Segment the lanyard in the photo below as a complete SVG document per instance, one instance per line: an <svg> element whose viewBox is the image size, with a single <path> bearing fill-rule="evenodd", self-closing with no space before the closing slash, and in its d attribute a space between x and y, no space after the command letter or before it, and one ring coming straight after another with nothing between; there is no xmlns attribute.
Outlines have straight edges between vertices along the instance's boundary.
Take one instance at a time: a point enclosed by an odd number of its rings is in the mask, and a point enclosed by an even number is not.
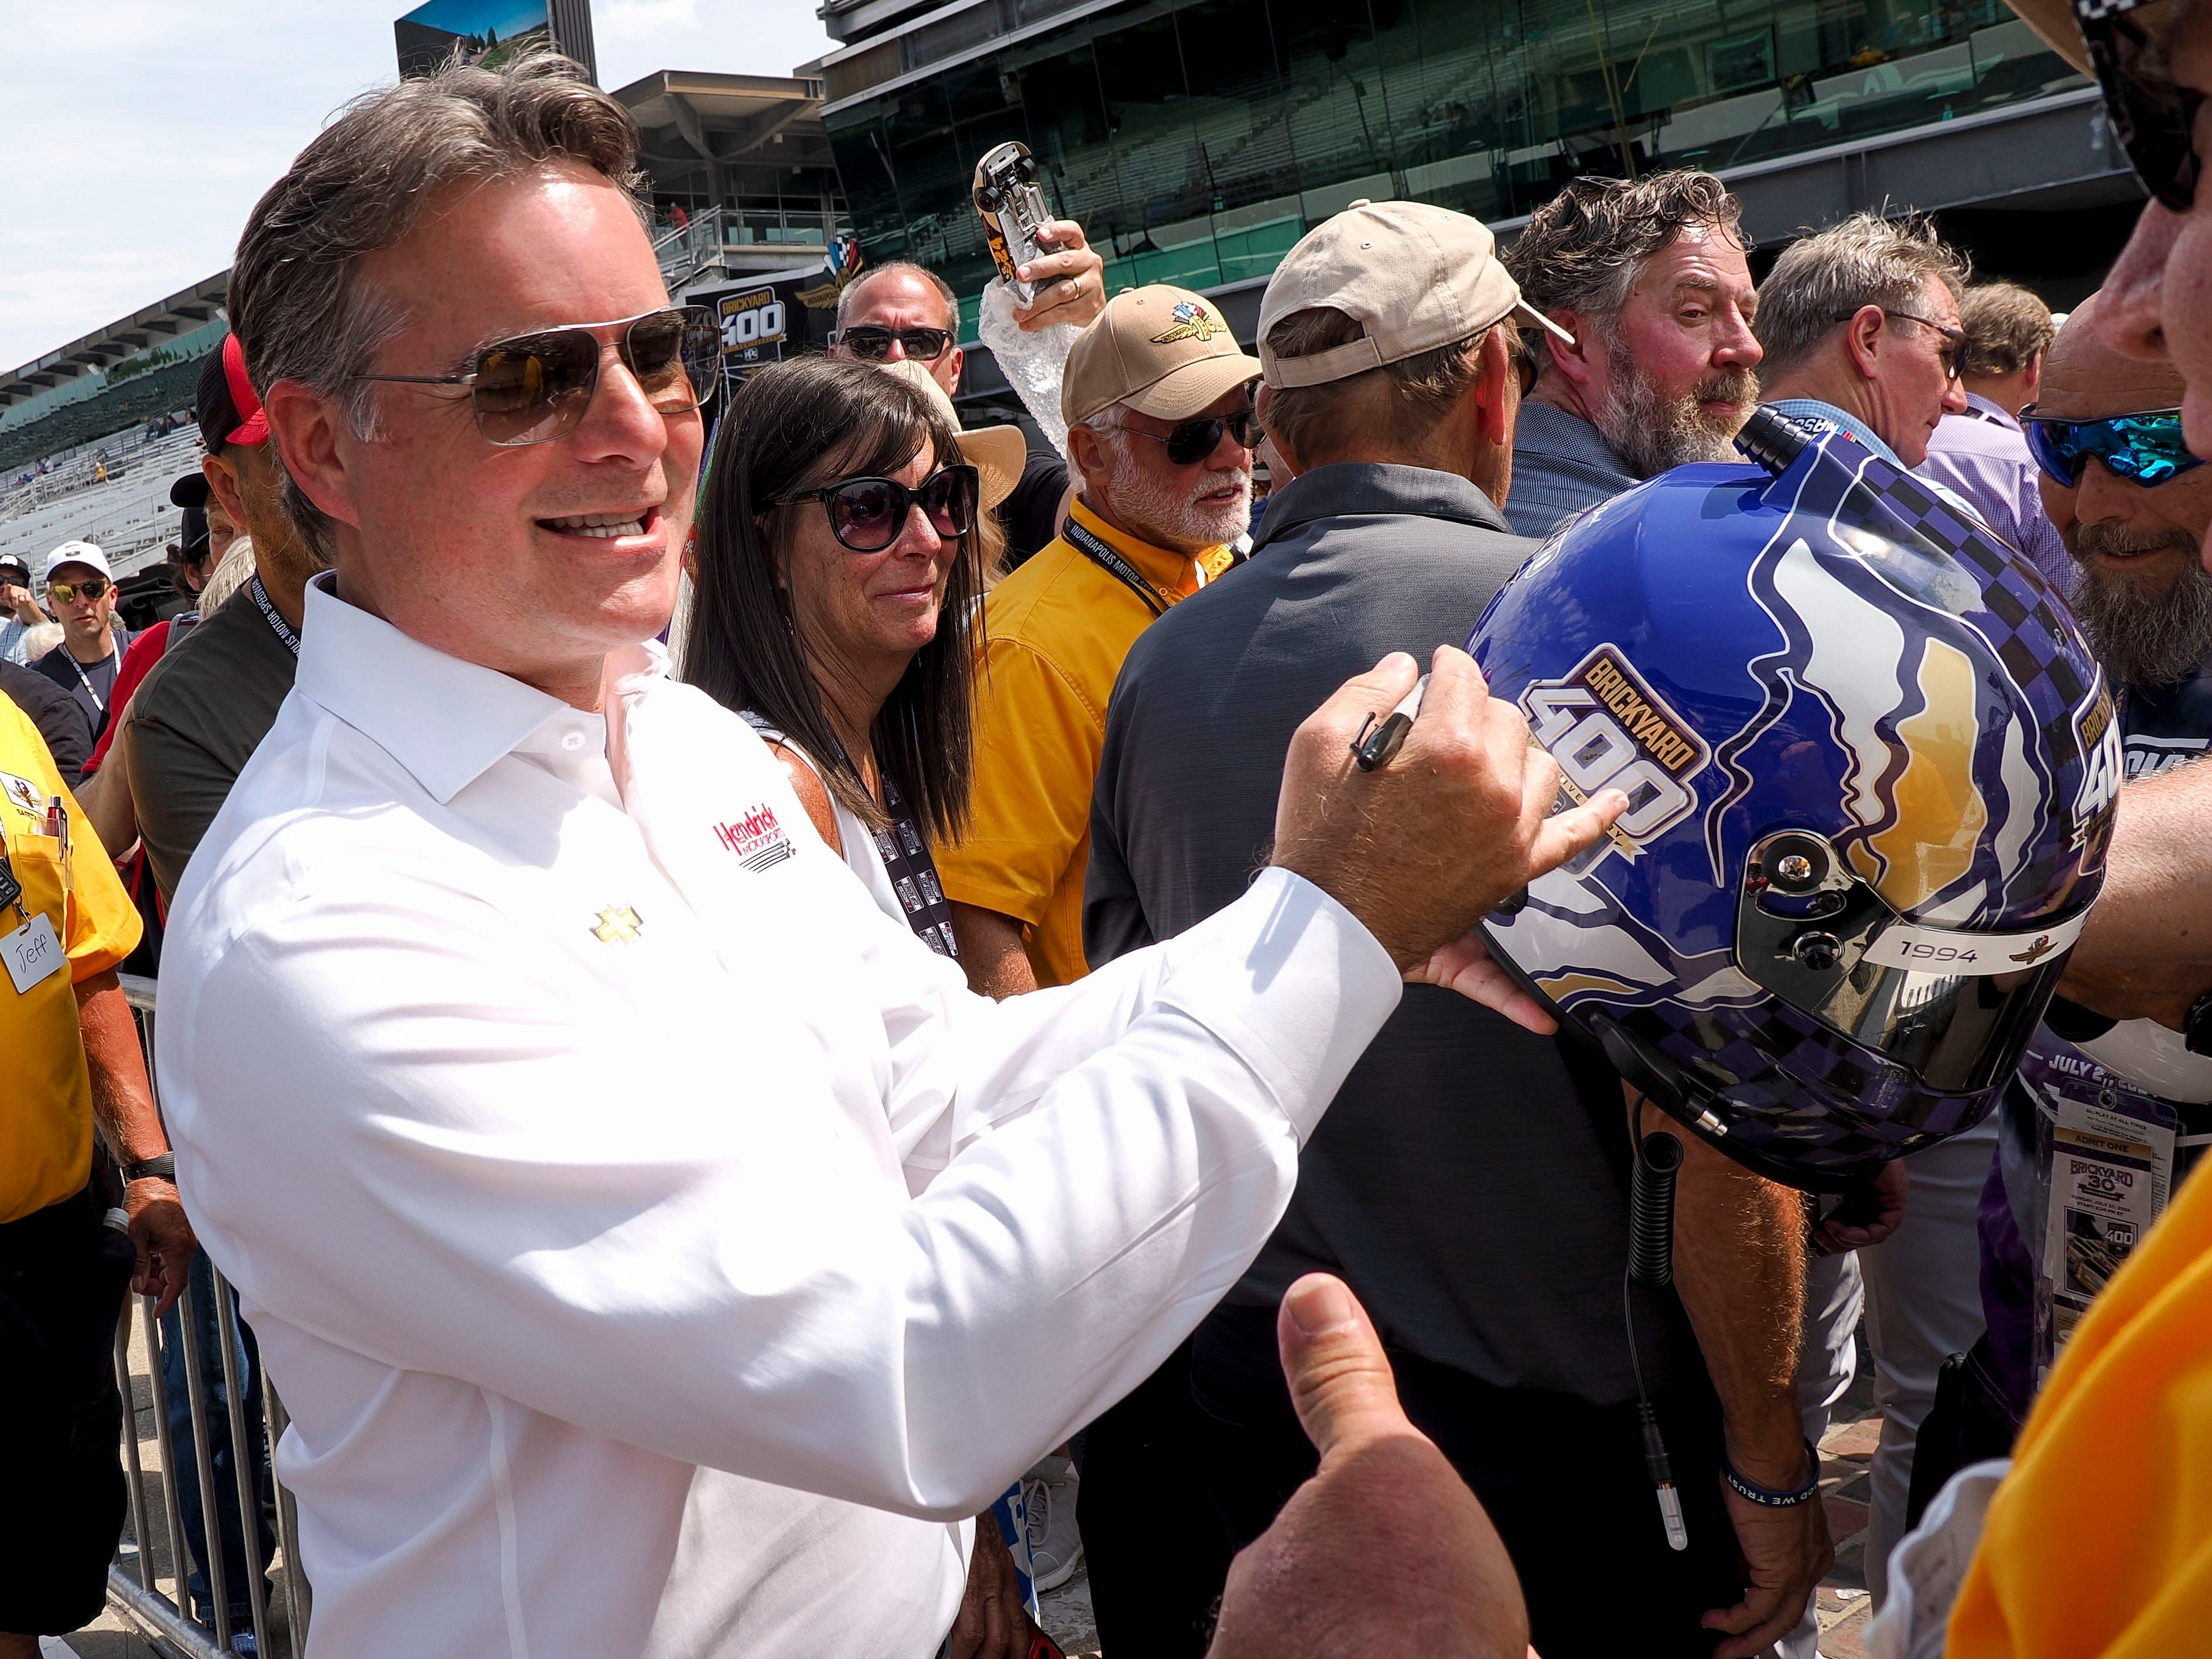
<svg viewBox="0 0 2212 1659"><path fill-rule="evenodd" d="M1118 552L1071 517L1064 522L1060 533L1068 542L1098 567L1131 589L1157 618L1174 602L1152 584Z"/></svg>
<svg viewBox="0 0 2212 1659"><path fill-rule="evenodd" d="M94 685L83 667L64 647L64 652L87 696L92 699L98 711L100 723L106 720L108 704ZM111 638L112 655L116 654L112 651L112 642Z"/></svg>
<svg viewBox="0 0 2212 1659"><path fill-rule="evenodd" d="M869 831L912 932L938 954L957 959L958 947L951 926L950 906L943 894L933 856L921 826L889 772L878 763L884 808L892 821L886 828ZM832 738L839 759L858 776L859 771L833 734Z"/></svg>
<svg viewBox="0 0 2212 1659"><path fill-rule="evenodd" d="M295 659L300 655L301 635L276 611L257 572L249 578L248 587L252 597L270 628Z"/></svg>

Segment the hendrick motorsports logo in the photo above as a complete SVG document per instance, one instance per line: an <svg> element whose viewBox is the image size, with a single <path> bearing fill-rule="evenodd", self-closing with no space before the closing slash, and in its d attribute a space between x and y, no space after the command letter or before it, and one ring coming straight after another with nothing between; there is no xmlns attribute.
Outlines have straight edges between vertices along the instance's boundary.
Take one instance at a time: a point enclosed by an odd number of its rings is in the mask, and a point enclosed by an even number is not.
<svg viewBox="0 0 2212 1659"><path fill-rule="evenodd" d="M1706 743L1637 674L1618 647L1598 646L1564 679L1532 682L1519 699L1534 737L1561 766L1564 789L1578 805L1607 787L1621 789L1629 798L1629 808L1609 833L1613 846L1632 860L1644 845L1695 811L1698 798L1689 782L1711 760Z"/></svg>

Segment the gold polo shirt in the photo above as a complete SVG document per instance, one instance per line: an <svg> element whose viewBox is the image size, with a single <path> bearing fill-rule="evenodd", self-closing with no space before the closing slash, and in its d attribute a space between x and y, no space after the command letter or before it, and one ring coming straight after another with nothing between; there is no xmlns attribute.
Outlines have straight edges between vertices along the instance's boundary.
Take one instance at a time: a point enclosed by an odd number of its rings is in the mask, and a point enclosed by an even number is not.
<svg viewBox="0 0 2212 1659"><path fill-rule="evenodd" d="M6 1055L6 1085L0 1089L0 1224L21 1218L76 1194L88 1182L93 1127L89 1080L79 1025L75 985L119 964L138 944L143 925L99 841L68 792L37 729L10 700L0 695L0 818L9 866L22 889L20 913L13 904L0 910L0 935L12 934L31 918L46 918L68 959L66 966L18 992L11 976L0 971L0 1054ZM48 804L59 796L66 805L72 848L65 860L60 840L46 833ZM71 885L65 902L64 872Z"/></svg>
<svg viewBox="0 0 2212 1659"><path fill-rule="evenodd" d="M936 854L940 880L950 900L1008 915L1024 924L1027 952L1041 987L1069 983L1087 973L1080 927L1091 795L1103 744L1109 700L1122 660L1154 613L1140 593L1085 553L1063 532L991 591L985 602L987 639L977 689L975 779L969 823L959 842ZM1109 524L1078 501L1073 522L1118 554L1167 602L1179 601L1234 562L1226 546L1191 556L1153 546Z"/></svg>

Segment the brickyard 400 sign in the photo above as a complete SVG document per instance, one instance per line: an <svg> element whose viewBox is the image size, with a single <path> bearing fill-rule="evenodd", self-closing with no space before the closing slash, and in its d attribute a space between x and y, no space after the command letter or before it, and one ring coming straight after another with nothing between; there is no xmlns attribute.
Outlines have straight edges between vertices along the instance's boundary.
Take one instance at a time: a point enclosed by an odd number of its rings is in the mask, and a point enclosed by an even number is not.
<svg viewBox="0 0 2212 1659"><path fill-rule="evenodd" d="M786 307L773 287L764 286L723 296L717 305L721 338L721 353L725 374L738 379L760 367L779 361L787 333Z"/></svg>

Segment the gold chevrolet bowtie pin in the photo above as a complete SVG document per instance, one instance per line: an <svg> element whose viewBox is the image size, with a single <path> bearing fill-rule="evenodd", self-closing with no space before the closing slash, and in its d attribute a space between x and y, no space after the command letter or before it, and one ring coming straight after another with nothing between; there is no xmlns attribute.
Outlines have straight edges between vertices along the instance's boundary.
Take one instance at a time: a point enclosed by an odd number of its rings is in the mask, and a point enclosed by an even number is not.
<svg viewBox="0 0 2212 1659"><path fill-rule="evenodd" d="M607 908L598 914L597 924L592 930L594 937L603 943L626 942L637 937L642 927L641 919L632 907Z"/></svg>

